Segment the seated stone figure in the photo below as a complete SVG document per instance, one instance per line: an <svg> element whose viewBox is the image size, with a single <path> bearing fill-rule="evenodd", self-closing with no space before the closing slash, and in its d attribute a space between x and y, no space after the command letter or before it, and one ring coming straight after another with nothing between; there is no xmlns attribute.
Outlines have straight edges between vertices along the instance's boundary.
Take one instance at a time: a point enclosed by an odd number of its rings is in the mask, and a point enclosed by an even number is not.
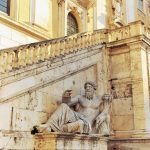
<svg viewBox="0 0 150 150"><path fill-rule="evenodd" d="M79 133L83 133L88 134L92 132L93 133L99 133L105 135L109 135L110 131L109 130L109 119L108 110L110 105L111 97L109 94L106 94L102 97L101 98L97 96L95 92L97 87L96 86L94 82L89 81L84 84L85 94L81 95L78 95L73 98L71 98L71 90L66 90L63 95L62 101L63 103L59 105L55 112L52 114L46 123L42 125L36 126L36 131L39 132L49 132L52 130L56 132L60 132Z"/></svg>

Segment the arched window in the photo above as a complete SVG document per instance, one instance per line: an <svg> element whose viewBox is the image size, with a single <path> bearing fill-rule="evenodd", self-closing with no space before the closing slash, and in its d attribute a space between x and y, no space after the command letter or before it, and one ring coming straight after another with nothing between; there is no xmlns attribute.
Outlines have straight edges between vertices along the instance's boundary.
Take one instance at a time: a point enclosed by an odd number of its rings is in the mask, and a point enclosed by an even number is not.
<svg viewBox="0 0 150 150"><path fill-rule="evenodd" d="M69 12L67 19L67 35L69 35L73 34L78 33L78 24L76 18L70 13Z"/></svg>

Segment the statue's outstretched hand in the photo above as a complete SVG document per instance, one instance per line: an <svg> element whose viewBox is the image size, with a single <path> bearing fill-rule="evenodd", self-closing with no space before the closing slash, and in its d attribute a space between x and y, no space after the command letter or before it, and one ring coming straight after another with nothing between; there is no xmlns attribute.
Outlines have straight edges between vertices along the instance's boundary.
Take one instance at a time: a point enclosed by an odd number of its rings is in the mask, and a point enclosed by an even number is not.
<svg viewBox="0 0 150 150"><path fill-rule="evenodd" d="M68 103L72 100L71 99L72 90L65 90L62 96L62 102L64 103Z"/></svg>

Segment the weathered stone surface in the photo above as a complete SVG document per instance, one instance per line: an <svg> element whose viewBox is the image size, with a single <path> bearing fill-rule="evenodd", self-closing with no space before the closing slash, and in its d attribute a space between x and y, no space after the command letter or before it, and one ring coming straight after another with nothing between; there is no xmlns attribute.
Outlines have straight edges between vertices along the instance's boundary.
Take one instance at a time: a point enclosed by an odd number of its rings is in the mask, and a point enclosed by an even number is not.
<svg viewBox="0 0 150 150"><path fill-rule="evenodd" d="M39 149L45 150L52 149L50 150L62 149L69 150L73 150L77 149L82 150L80 149L88 150L92 149L93 150L107 150L107 138L101 137L98 135L85 135L71 134L51 133L53 134L40 135L40 134L35 136L35 150L41 150Z"/></svg>
<svg viewBox="0 0 150 150"><path fill-rule="evenodd" d="M133 138L127 138L125 139L118 139L118 140L116 139L112 140L114 139L109 140L108 145L108 150L149 150L150 144L150 139L143 138L139 139Z"/></svg>

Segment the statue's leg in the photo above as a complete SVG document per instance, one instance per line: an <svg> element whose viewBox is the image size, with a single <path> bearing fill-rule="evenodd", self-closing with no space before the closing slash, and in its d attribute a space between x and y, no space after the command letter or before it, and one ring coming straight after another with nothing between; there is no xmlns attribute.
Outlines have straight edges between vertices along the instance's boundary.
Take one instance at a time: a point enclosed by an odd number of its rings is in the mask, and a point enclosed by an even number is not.
<svg viewBox="0 0 150 150"><path fill-rule="evenodd" d="M70 109L69 106L63 103L62 103L51 116L48 120L46 124L55 131L63 131L63 128L62 128L64 124L66 124L70 123L75 122L79 119L78 117L73 110Z"/></svg>
<svg viewBox="0 0 150 150"><path fill-rule="evenodd" d="M81 120L77 120L77 121L70 123L68 123L62 126L62 130L65 132L76 133L81 133L82 135L84 128L84 122Z"/></svg>

